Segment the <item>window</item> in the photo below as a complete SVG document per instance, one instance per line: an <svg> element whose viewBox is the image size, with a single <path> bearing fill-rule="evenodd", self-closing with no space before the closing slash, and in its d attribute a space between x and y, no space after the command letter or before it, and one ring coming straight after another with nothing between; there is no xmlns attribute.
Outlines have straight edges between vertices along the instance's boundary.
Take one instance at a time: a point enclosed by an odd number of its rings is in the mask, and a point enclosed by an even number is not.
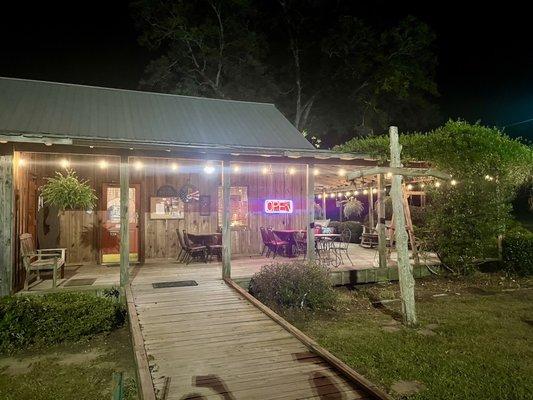
<svg viewBox="0 0 533 400"><path fill-rule="evenodd" d="M247 187L231 187L230 192L230 226L233 228L243 228L248 227L248 202ZM223 204L222 187L219 187L218 192L218 222L221 227L223 222L222 214Z"/></svg>

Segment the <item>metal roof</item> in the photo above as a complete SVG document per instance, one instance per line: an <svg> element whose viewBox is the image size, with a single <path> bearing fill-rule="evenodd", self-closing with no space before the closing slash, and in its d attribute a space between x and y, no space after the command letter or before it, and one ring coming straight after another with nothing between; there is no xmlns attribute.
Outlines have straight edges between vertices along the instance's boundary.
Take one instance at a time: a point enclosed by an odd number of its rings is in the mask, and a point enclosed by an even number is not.
<svg viewBox="0 0 533 400"><path fill-rule="evenodd" d="M307 151L315 149L292 124L271 104L204 98L136 91L0 77L0 133L7 135L29 134L37 136L80 139L99 139L114 142L132 142L191 146L224 146L245 148Z"/></svg>

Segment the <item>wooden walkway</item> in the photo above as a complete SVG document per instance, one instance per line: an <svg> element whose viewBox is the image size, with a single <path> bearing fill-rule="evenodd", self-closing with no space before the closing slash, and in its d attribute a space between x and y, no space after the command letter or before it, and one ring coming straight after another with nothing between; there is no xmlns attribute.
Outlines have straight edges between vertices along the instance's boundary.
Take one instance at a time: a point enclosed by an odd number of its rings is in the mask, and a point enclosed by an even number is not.
<svg viewBox="0 0 533 400"><path fill-rule="evenodd" d="M360 399L375 398L361 387L357 388L333 369L325 359L311 352L303 343L256 307L222 280L198 280L198 286L154 289L151 283L176 280L176 275L158 274L153 272L136 276L132 284L130 313L135 312L134 320L138 318L140 330L158 399L166 392L166 399ZM178 279L189 279L193 276L181 277Z"/></svg>

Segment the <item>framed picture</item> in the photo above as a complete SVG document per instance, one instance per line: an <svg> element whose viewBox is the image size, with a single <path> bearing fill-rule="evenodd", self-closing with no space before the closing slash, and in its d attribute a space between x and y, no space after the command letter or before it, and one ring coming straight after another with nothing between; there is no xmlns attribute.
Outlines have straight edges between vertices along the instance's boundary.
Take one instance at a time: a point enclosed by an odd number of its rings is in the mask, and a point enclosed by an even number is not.
<svg viewBox="0 0 533 400"><path fill-rule="evenodd" d="M200 195L199 198L199 212L200 216L210 216L211 206L211 196L209 195Z"/></svg>
<svg viewBox="0 0 533 400"><path fill-rule="evenodd" d="M184 204L182 200L178 197L150 197L150 219L184 219Z"/></svg>

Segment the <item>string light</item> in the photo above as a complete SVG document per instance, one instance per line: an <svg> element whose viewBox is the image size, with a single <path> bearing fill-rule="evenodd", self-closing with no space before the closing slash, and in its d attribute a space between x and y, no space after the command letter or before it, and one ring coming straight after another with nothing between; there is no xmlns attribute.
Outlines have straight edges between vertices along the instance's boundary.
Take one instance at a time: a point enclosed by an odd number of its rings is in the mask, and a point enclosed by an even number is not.
<svg viewBox="0 0 533 400"><path fill-rule="evenodd" d="M294 175L296 171L295 168L291 167L288 169L288 171L290 175Z"/></svg>
<svg viewBox="0 0 533 400"><path fill-rule="evenodd" d="M235 164L234 166L233 164L233 172L237 173L240 172L241 169L239 165Z"/></svg>
<svg viewBox="0 0 533 400"><path fill-rule="evenodd" d="M435 187L437 187L437 188L441 186L441 183L437 181L436 183L435 181Z"/></svg>
<svg viewBox="0 0 533 400"><path fill-rule="evenodd" d="M420 185L420 189L421 187L422 189L425 187L425 183L421 183Z"/></svg>
<svg viewBox="0 0 533 400"><path fill-rule="evenodd" d="M208 164L204 166L204 172L207 174L211 174L215 171L215 167L213 165L209 164Z"/></svg>
<svg viewBox="0 0 533 400"><path fill-rule="evenodd" d="M359 195L359 191L357 190L354 191L354 196L358 196Z"/></svg>
<svg viewBox="0 0 533 400"><path fill-rule="evenodd" d="M392 173L390 172L389 171L386 175L386 176L388 179L392 178Z"/></svg>
<svg viewBox="0 0 533 400"><path fill-rule="evenodd" d="M174 172L175 171L178 169L178 164L174 162L174 163L171 164L171 168Z"/></svg>
<svg viewBox="0 0 533 400"><path fill-rule="evenodd" d="M143 168L143 163L140 161L136 161L134 164L134 168L139 171L140 170Z"/></svg>
<svg viewBox="0 0 533 400"><path fill-rule="evenodd" d="M314 168L313 171L313 175L315 176L319 175L320 172L318 168Z"/></svg>
<svg viewBox="0 0 533 400"><path fill-rule="evenodd" d="M335 198L335 193L331 193L330 196L330 198Z"/></svg>
<svg viewBox="0 0 533 400"><path fill-rule="evenodd" d="M337 197L339 197L339 198L343 196L343 195L340 191L338 194L337 192Z"/></svg>
<svg viewBox="0 0 533 400"><path fill-rule="evenodd" d="M378 190L376 189L378 188L373 188L372 191L373 194L376 194Z"/></svg>
<svg viewBox="0 0 533 400"><path fill-rule="evenodd" d="M60 162L60 166L65 169L69 167L70 164L68 160L66 159L61 159Z"/></svg>
<svg viewBox="0 0 533 400"><path fill-rule="evenodd" d="M108 166L108 162L105 160L101 160L99 163L100 170L101 169L106 169Z"/></svg>
<svg viewBox="0 0 533 400"><path fill-rule="evenodd" d="M265 176L269 171L268 167L264 166L262 169L262 172Z"/></svg>
<svg viewBox="0 0 533 400"><path fill-rule="evenodd" d="M338 171L338 175L341 176L347 175L346 174L346 170L344 168L340 168Z"/></svg>
<svg viewBox="0 0 533 400"><path fill-rule="evenodd" d="M458 183L457 182L455 179L452 179L450 182L451 185L454 186Z"/></svg>
<svg viewBox="0 0 533 400"><path fill-rule="evenodd" d="M322 195L320 194L318 194L317 197L319 200L322 199Z"/></svg>
<svg viewBox="0 0 533 400"><path fill-rule="evenodd" d="M413 185L412 184L408 184L407 187L408 190L412 190L413 189Z"/></svg>
<svg viewBox="0 0 533 400"><path fill-rule="evenodd" d="M22 158L21 157L18 161L18 165L19 167L23 167L26 166L26 160Z"/></svg>
<svg viewBox="0 0 533 400"><path fill-rule="evenodd" d="M364 195L368 194L368 190L366 189L364 189L363 192Z"/></svg>
<svg viewBox="0 0 533 400"><path fill-rule="evenodd" d="M350 197L351 196L351 192L349 191L348 190L345 194L346 197Z"/></svg>

